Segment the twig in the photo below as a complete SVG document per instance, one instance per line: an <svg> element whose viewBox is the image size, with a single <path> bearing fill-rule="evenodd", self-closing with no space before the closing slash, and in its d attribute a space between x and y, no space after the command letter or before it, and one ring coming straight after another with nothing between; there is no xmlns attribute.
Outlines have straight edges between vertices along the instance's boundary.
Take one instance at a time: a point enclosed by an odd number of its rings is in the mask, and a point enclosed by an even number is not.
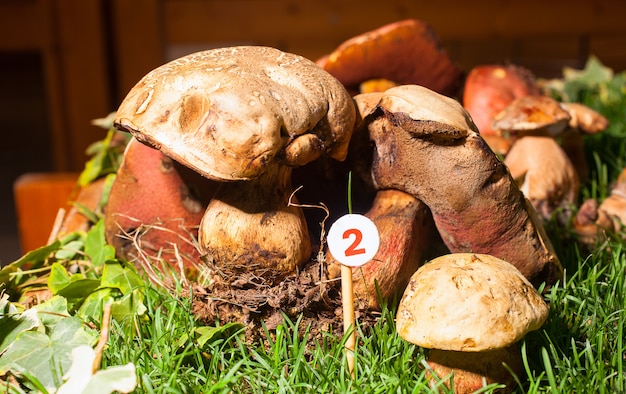
<svg viewBox="0 0 626 394"><path fill-rule="evenodd" d="M95 373L99 370L103 352L107 342L109 334L109 328L111 312L111 305L112 304L108 303L103 306L103 315L102 319L101 330L99 340L95 349L95 356L92 367L92 373L96 374Z"/></svg>

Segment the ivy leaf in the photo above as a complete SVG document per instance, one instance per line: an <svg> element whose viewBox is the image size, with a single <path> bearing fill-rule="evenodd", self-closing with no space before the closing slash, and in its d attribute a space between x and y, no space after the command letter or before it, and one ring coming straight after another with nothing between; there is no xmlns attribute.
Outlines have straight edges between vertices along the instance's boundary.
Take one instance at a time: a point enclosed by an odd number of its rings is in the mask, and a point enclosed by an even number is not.
<svg viewBox="0 0 626 394"><path fill-rule="evenodd" d="M62 383L62 377L65 371L69 370L71 364L70 353L71 349L83 344L90 345L95 342L96 336L86 331L81 320L76 317L67 317L58 321L51 330L49 335L39 331L25 331L19 334L13 343L9 345L0 358L0 374L4 374L10 371L20 374L28 373L35 378L49 391L55 391Z"/></svg>
<svg viewBox="0 0 626 394"><path fill-rule="evenodd" d="M244 326L243 324L234 322L230 322L220 326L214 327L205 326L197 327L194 330L197 336L196 341L199 347L203 347L208 342L214 340L227 338L231 336L241 330Z"/></svg>
<svg viewBox="0 0 626 394"><path fill-rule="evenodd" d="M613 70L610 68L603 65L596 56L590 56L587 61L583 70L579 70L568 67L563 68L563 75L566 82L575 82L585 86L596 85L611 80L613 77Z"/></svg>
<svg viewBox="0 0 626 394"><path fill-rule="evenodd" d="M93 225L87 234L84 247L85 254L91 259L93 265L97 267L103 264L107 261L114 260L115 258L115 249L105 241L104 221L101 219Z"/></svg>
<svg viewBox="0 0 626 394"><path fill-rule="evenodd" d="M109 287L119 289L124 295L128 295L136 289L143 289L145 286L144 282L134 269L116 262L113 262L105 264L102 275L101 283L101 287Z"/></svg>
<svg viewBox="0 0 626 394"><path fill-rule="evenodd" d="M8 301L8 295L4 293L0 299L0 310L2 313L0 316L0 354L11 344L20 333L34 329L42 325L35 310L28 310L20 314L13 304Z"/></svg>
<svg viewBox="0 0 626 394"><path fill-rule="evenodd" d="M69 371L64 377L67 381L58 389L57 394L72 394L79 393L102 394L109 394L113 392L128 393L136 389L137 381L134 364L130 363L124 366L117 366L97 371L94 375L92 368L96 356L95 351L89 346L83 345L73 349L71 353L72 357L72 364Z"/></svg>
<svg viewBox="0 0 626 394"><path fill-rule="evenodd" d="M55 325L69 316L67 300L63 297L59 296L54 296L42 304L35 305L31 310L36 311L39 319L46 328L49 333Z"/></svg>
<svg viewBox="0 0 626 394"><path fill-rule="evenodd" d="M110 288L102 288L93 292L87 296L76 313L76 315L87 321L94 321L99 322L103 312L103 306L107 303L112 301L114 297L114 292L120 293Z"/></svg>
<svg viewBox="0 0 626 394"><path fill-rule="evenodd" d="M124 331L130 336L132 332L133 323L138 316L144 315L147 309L143 301L143 294L138 289L132 292L115 301L111 305L111 315L121 326Z"/></svg>

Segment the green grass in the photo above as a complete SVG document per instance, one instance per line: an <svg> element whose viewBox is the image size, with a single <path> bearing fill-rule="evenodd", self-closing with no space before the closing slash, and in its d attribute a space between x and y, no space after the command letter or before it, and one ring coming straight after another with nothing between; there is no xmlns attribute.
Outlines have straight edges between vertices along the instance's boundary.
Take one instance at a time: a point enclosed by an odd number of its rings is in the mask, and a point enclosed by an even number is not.
<svg viewBox="0 0 626 394"><path fill-rule="evenodd" d="M118 325L114 325L108 348L105 352L104 366L135 363L139 379L138 393L190 393L235 392L258 393L413 393L430 391L424 376L424 351L400 338L395 332L394 311L385 309L376 325L363 332L359 326L355 376L351 377L345 360L342 338L329 333L312 345L307 345L308 335L298 336L299 321L287 321L272 337L268 332L265 341L250 345L244 343L240 330L226 330L200 346L193 333L198 323L194 320L190 299L152 288L146 293L147 319L137 322L134 336L130 336ZM575 248L566 255L566 280L552 287L545 297L551 306L550 316L542 329L528 335L520 344L527 376L521 376L516 392L539 393L549 392L608 393L626 392L626 355L624 329L626 318L626 250L621 242L604 243L590 253L583 254Z"/></svg>

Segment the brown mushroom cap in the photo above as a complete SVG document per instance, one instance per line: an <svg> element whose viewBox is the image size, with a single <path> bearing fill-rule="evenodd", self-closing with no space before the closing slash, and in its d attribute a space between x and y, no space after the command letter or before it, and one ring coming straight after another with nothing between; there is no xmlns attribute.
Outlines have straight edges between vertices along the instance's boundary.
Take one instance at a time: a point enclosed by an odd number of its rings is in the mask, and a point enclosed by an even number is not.
<svg viewBox="0 0 626 394"><path fill-rule="evenodd" d="M521 97L514 100L499 113L495 115L492 124L493 129L501 135L507 133L517 137L525 135L538 135L559 136L567 127L571 118L569 112L565 110L559 102L549 97L541 95L530 95Z"/></svg>
<svg viewBox="0 0 626 394"><path fill-rule="evenodd" d="M283 153L292 144L299 144L281 159L290 166L290 159L295 157L296 164L313 160L324 152L339 160L344 160L354 121L355 110L349 95L341 83L310 60L272 48L255 46L240 46L203 51L179 58L157 68L141 79L129 93L118 109L115 124L118 129L129 131L139 140L158 149L210 179L231 181L254 178L264 171L265 164ZM309 144L300 144L299 138L305 138Z"/></svg>
<svg viewBox="0 0 626 394"><path fill-rule="evenodd" d="M513 265L489 255L468 253L447 254L437 258L419 268L412 277L400 303L397 315L397 331L405 340L423 347L444 350L475 352L496 349L508 346L516 342L529 332L540 328L547 318L549 310L547 305L529 282Z"/></svg>

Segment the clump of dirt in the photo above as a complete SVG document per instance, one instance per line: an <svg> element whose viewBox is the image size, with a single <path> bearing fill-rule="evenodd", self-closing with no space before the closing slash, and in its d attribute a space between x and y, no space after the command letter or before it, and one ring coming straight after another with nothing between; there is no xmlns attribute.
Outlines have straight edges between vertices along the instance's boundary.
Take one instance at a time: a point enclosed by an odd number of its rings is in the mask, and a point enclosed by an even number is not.
<svg viewBox="0 0 626 394"><path fill-rule="evenodd" d="M325 263L312 259L296 274L286 278L275 286L269 286L253 275L243 275L229 282L218 276L208 287L194 287L193 298L193 311L200 322L209 325L218 321L222 323L237 322L246 325L246 339L249 344L267 338L263 326L271 333L284 322L285 315L293 322L302 316L298 327L302 335L308 327L308 340L321 339L323 333L330 332L336 335L341 335L343 331L343 318L341 292L341 282L337 280L329 281L326 275ZM360 327L365 328L372 326L376 321L379 315L376 311L370 310L356 299L355 311Z"/></svg>

